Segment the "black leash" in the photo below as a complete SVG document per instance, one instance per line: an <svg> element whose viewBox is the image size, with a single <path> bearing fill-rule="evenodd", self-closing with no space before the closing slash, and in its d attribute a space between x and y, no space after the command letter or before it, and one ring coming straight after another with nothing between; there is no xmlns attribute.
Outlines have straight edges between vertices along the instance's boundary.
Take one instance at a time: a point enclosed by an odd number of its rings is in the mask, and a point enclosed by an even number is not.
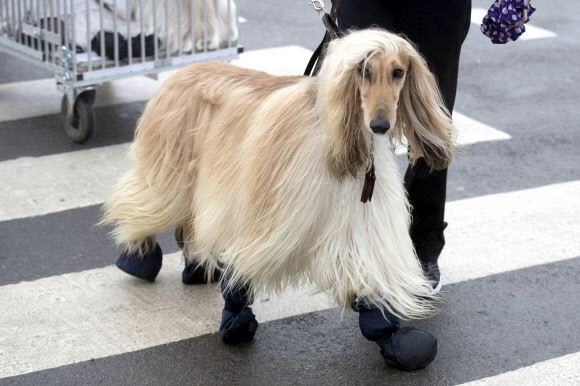
<svg viewBox="0 0 580 386"><path fill-rule="evenodd" d="M311 57L304 73L305 76L317 76L326 53L326 45L332 40L343 36L344 32L340 30L333 18L336 18L337 9L339 0L332 1L331 15L327 13L324 8L324 3L320 0L310 0L310 3L318 13L326 29L326 32L321 42Z"/></svg>

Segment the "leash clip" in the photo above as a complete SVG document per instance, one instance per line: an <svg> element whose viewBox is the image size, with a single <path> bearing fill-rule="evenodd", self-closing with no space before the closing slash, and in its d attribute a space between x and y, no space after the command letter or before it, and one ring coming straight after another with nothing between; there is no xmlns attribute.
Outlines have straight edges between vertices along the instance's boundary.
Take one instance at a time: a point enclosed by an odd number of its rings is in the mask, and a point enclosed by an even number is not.
<svg viewBox="0 0 580 386"><path fill-rule="evenodd" d="M320 17L321 16L322 18L322 15L320 14L326 13L324 6L324 2L321 0L310 0L309 3L314 7L315 11L317 11Z"/></svg>

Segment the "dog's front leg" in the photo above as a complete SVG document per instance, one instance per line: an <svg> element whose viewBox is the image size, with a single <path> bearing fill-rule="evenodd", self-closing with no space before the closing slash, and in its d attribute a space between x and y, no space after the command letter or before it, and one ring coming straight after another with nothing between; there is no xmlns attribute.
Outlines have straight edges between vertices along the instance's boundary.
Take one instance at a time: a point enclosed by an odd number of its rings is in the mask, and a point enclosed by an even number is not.
<svg viewBox="0 0 580 386"><path fill-rule="evenodd" d="M410 371L422 368L428 365L435 357L437 350L437 341L436 337L429 333L413 327L406 327L400 328L400 319L386 311L382 311L375 306L368 304L362 300L358 300L353 306L354 311L359 313L359 326L363 335L366 338L378 344L381 350L380 352L387 364L398 369Z"/></svg>
<svg viewBox="0 0 580 386"><path fill-rule="evenodd" d="M246 287L237 285L230 285L228 276L223 276L221 283L222 295L225 301L224 308L222 312L222 319L219 331L219 335L226 344L236 344L245 341L252 340L258 325L258 324L250 306L253 300L249 295Z"/></svg>

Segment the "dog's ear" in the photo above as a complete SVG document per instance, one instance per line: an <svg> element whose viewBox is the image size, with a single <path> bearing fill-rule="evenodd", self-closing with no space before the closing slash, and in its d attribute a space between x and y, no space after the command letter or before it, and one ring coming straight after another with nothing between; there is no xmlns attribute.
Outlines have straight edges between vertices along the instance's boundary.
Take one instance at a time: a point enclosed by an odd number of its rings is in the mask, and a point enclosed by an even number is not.
<svg viewBox="0 0 580 386"><path fill-rule="evenodd" d="M327 127L328 140L326 146L326 162L329 172L339 179L348 175L357 177L369 162L369 152L362 125L361 99L356 80L357 62L349 63L342 54L344 48L340 47L326 57L317 83L319 88L317 98L324 123Z"/></svg>
<svg viewBox="0 0 580 386"><path fill-rule="evenodd" d="M432 170L438 170L446 168L449 164L456 146L456 130L452 123L451 116L445 106L435 78L428 68L424 60L410 43L405 42L404 51L410 62L405 82L400 96L397 117L398 134L404 134L409 144L409 159L412 165L419 157L423 157Z"/></svg>

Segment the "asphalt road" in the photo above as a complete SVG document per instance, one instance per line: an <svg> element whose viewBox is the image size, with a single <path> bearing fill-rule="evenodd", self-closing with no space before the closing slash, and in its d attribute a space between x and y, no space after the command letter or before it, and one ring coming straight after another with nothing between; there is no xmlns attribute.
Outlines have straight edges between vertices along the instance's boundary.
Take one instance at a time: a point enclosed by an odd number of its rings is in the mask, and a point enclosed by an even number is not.
<svg viewBox="0 0 580 386"><path fill-rule="evenodd" d="M579 4L560 0L546 2L533 0L537 10L531 24L556 33L557 37L517 41L501 47L492 45L474 23L463 47L455 111L510 135L508 140L487 139L465 146L449 168L448 191L449 213L448 244L441 258L443 273L448 279L444 287L444 301L436 317L411 323L435 333L439 339L439 355L428 368L410 374L390 369L383 362L376 347L359 334L355 313L340 314L329 306L318 306L319 299L302 295L278 302L262 302L263 318L254 342L233 348L220 343L214 318L219 317L219 294L212 290L181 289L178 276L165 275L146 288L148 296L135 295L144 285L117 272L111 267L118 253L107 234L108 228L96 228L101 204L81 204L73 208L0 217L0 300L10 305L0 320L0 385L61 384L355 384L448 385L469 382L476 384L580 384L580 333L576 321L580 319L580 220L580 130L580 94L575 86L580 83L580 45ZM73 144L62 130L60 114L37 115L11 120L0 119L0 175L7 183L5 190L24 201L0 201L1 208L17 207L36 208L31 189L53 191L54 186L19 180L10 170L25 170L24 164L55 164L66 155L98 153L132 141L134 126L144 107L143 100L96 108L97 124L94 136L84 145ZM240 25L240 39L247 52L293 46L314 50L323 34L321 23L306 1L283 4L270 0L258 2L238 0L238 13L248 21ZM8 104L12 84L24 89L51 74L0 52L0 106ZM74 292L88 294L85 309L81 297L60 316L49 312ZM179 252L170 233L158 238L166 255ZM199 306L174 325L171 316L191 301ZM131 343L116 332L140 329ZM126 309L147 310L137 324ZM37 179L56 185L70 183L41 175ZM119 303L106 309L98 305L118 296ZM475 0L473 7L488 8L488 2ZM398 159L402 170L407 159L402 154ZM151 323L146 312L160 316ZM210 293L208 303L197 293ZM109 351L116 339L120 348Z"/></svg>

